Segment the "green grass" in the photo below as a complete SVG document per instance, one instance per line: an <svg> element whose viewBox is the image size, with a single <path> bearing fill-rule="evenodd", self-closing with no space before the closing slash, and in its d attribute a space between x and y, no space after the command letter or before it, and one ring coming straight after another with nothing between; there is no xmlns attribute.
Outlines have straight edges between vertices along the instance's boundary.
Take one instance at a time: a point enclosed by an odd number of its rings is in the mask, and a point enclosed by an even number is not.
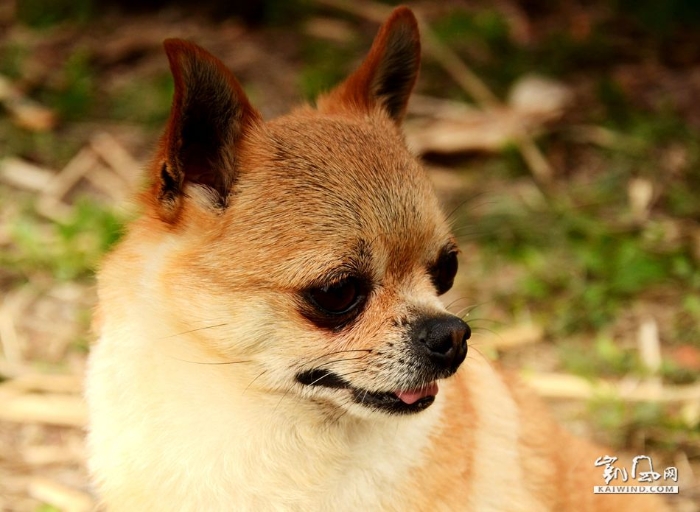
<svg viewBox="0 0 700 512"><path fill-rule="evenodd" d="M359 54L357 43L340 44L336 42L311 38L307 38L304 42L302 52L304 64L298 80L299 88L303 97L308 101L313 101L319 94L329 90L340 83L352 70L352 65Z"/></svg>
<svg viewBox="0 0 700 512"><path fill-rule="evenodd" d="M11 42L5 46L4 50L0 55L0 73L11 79L16 79L20 77L22 73L22 68L23 64L29 55L30 51L27 47L20 43L16 42Z"/></svg>
<svg viewBox="0 0 700 512"><path fill-rule="evenodd" d="M38 98L56 110L60 118L65 121L77 121L85 119L90 113L97 100L97 92L94 80L94 72L91 62L91 55L88 48L77 48L65 61L60 72L60 79L52 82L53 86L45 88Z"/></svg>
<svg viewBox="0 0 700 512"><path fill-rule="evenodd" d="M56 280L72 280L90 277L100 258L120 237L124 219L118 217L115 213L92 200L85 198L77 202L71 218L63 223L47 221L36 216L29 207L25 207L11 222L9 229L12 244L9 250L0 253L0 264L15 276L15 280L23 281L36 274L45 274Z"/></svg>
<svg viewBox="0 0 700 512"><path fill-rule="evenodd" d="M36 508L36 512L61 512L61 509L51 505L47 504L41 504Z"/></svg>
<svg viewBox="0 0 700 512"><path fill-rule="evenodd" d="M109 117L114 119L142 125L152 129L161 129L168 117L174 89L173 81L169 72L165 72L159 75L129 82L116 90L110 91L108 110Z"/></svg>
<svg viewBox="0 0 700 512"><path fill-rule="evenodd" d="M506 302L526 304L549 319L551 334L560 336L582 331L600 329L610 322L631 299L656 288L675 287L695 292L700 290L700 268L689 253L690 247L665 247L659 243L658 227L654 222L642 228L617 222L626 215L625 206L610 202L587 206L544 204L536 210L509 197L499 199L486 215L463 220L464 225L479 226L479 239L487 253L506 259L523 268L525 276L520 281L516 292L523 297L519 301L511 295L502 298ZM603 186L591 191L581 192L580 196L595 195L604 198L606 194Z"/></svg>
<svg viewBox="0 0 700 512"><path fill-rule="evenodd" d="M685 421L678 410L669 412L670 406L653 402L645 402L635 403L607 397L597 397L588 403L588 416L593 419L598 432L603 433L605 443L613 447L649 449L651 446L671 452L689 446L697 446L700 441L700 431Z"/></svg>
<svg viewBox="0 0 700 512"><path fill-rule="evenodd" d="M45 29L66 21L82 23L88 22L94 14L95 8L93 0L22 0L17 2L17 17L19 21L34 28Z"/></svg>
<svg viewBox="0 0 700 512"><path fill-rule="evenodd" d="M640 375L644 373L635 350L622 347L612 339L601 333L592 343L569 340L565 340L558 345L558 351L564 369L568 372L589 378L618 376L633 373Z"/></svg>

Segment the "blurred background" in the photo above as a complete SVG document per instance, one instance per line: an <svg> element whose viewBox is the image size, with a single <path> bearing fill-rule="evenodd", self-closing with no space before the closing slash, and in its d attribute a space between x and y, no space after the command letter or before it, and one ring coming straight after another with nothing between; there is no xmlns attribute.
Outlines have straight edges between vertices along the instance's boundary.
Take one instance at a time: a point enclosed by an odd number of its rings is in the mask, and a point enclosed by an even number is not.
<svg viewBox="0 0 700 512"><path fill-rule="evenodd" d="M677 466L681 493L669 500L677 512L700 512L700 14L697 0L556 0L426 1L407 2L420 15L424 44L422 72L406 123L407 144L423 159L458 236L462 251L457 287L444 298L451 312L465 316L475 330L471 346L527 380L571 430L606 444L628 472L633 455L653 456L655 471ZM0 511L91 511L94 505L84 466L82 374L92 338L88 325L95 302L94 273L101 257L119 239L124 225L137 211L130 199L143 182L141 176L168 114L173 87L161 43L166 37L187 37L210 50L232 68L265 118L274 117L335 84L359 64L392 3L336 0L197 1L143 0L0 0Z"/></svg>

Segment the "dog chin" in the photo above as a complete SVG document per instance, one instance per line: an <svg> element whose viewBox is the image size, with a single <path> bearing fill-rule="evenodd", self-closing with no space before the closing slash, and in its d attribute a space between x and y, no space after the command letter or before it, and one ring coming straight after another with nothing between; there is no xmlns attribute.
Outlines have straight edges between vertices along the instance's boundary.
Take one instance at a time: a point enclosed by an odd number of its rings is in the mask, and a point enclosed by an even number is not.
<svg viewBox="0 0 700 512"><path fill-rule="evenodd" d="M352 410L366 412L378 412L393 415L409 415L418 413L428 408L434 401L439 390L438 383L434 380L422 385L413 387L400 387L394 390L386 391L376 391L358 387L354 385L342 377L329 371L316 369L297 373L296 378L297 382L307 387L314 388L323 388L334 394L342 394L343 400Z"/></svg>

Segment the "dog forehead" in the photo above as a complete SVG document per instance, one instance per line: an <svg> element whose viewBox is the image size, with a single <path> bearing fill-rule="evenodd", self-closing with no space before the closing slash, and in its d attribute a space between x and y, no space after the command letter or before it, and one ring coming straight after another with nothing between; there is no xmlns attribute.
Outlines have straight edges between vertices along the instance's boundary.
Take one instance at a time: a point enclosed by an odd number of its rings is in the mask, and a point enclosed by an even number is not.
<svg viewBox="0 0 700 512"><path fill-rule="evenodd" d="M252 167L263 167L251 173L259 173L258 179L267 181L281 195L293 192L308 200L326 201L333 199L339 206L346 204L362 214L362 205L383 209L396 210L415 207L415 202L425 202L424 196L432 193L424 172L407 149L396 126L388 120L380 117L333 117L317 115L293 115L269 124L264 132L264 144L256 140L255 148L264 148Z"/></svg>
<svg viewBox="0 0 700 512"><path fill-rule="evenodd" d="M309 173L322 177L346 178L351 181L361 183L363 179L382 178L394 173L406 174L417 167L414 160L407 150L399 132L394 124L380 116L329 116L309 114L305 115L293 114L268 125L267 135L269 138L275 164L291 166L294 171L301 172L305 177Z"/></svg>
<svg viewBox="0 0 700 512"><path fill-rule="evenodd" d="M263 245L270 239L289 248L289 257L298 252L313 256L321 246L339 254L347 252L352 241L363 240L386 247L388 259L415 259L433 255L449 240L449 230L425 172L407 149L395 124L387 120L369 117L338 117L304 114L296 115L271 122L252 137L240 166L241 172L229 217L232 225L249 233L241 236Z"/></svg>
<svg viewBox="0 0 700 512"><path fill-rule="evenodd" d="M429 181L424 171L408 150L396 125L382 116L324 116L312 111L292 114L269 123L254 138L249 146L253 152L241 166L239 190L263 200L268 210L281 210L303 216L311 212L325 223L336 221L347 227L360 224L369 229L374 224L379 229L408 231L426 224L433 212L439 210Z"/></svg>

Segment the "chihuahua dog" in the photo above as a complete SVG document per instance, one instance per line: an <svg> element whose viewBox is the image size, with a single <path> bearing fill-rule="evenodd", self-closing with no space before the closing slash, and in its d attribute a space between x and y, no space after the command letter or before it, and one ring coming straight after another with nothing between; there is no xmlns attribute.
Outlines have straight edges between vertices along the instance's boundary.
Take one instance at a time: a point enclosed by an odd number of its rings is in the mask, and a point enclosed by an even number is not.
<svg viewBox="0 0 700 512"><path fill-rule="evenodd" d="M602 469L593 465L605 452L565 434L518 382L499 373L488 361L466 348L471 331L464 321L448 312L438 298L451 287L457 268L457 245L423 170L405 146L400 127L419 69L420 47L416 18L408 8L399 7L382 26L365 61L345 82L318 99L316 107L303 106L280 118L265 123L231 72L216 58L190 41L168 40L164 43L175 83L172 111L141 198L143 212L99 272L99 306L94 326L100 337L90 356L86 393L90 411L89 446L91 472L106 510L130 512L301 511L305 512L410 511L660 511L664 506L653 496L593 495L593 485L602 485Z"/></svg>

